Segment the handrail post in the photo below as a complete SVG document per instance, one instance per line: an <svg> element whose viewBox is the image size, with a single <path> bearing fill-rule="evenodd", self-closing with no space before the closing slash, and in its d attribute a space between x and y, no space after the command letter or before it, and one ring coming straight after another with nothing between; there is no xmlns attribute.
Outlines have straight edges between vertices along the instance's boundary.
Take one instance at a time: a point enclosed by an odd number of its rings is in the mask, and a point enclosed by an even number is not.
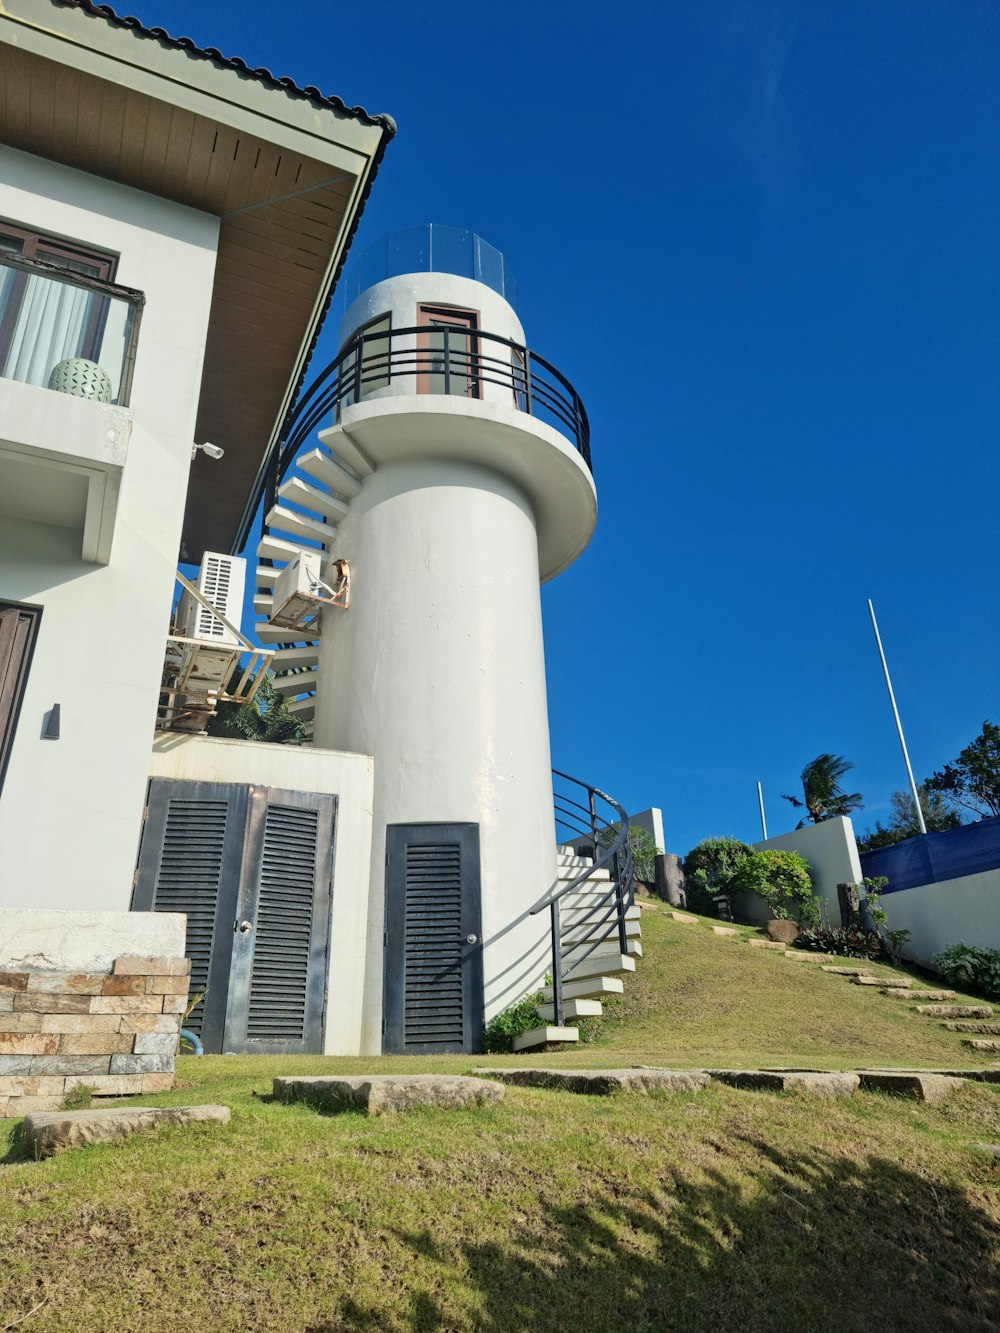
<svg viewBox="0 0 1000 1333"><path fill-rule="evenodd" d="M364 335L360 334L358 339L355 357L355 371L354 378L355 382L354 391L354 403L360 403L362 395L362 370L364 339Z"/></svg>
<svg viewBox="0 0 1000 1333"><path fill-rule="evenodd" d="M449 396L451 392L450 379L451 368L450 365L450 345L449 326L443 325L444 343L444 362L445 394Z"/></svg>
<svg viewBox="0 0 1000 1333"><path fill-rule="evenodd" d="M593 856L596 861L598 854L598 841L597 830L598 824L597 817L595 793L592 787L588 789L589 799L589 809L592 841L593 845Z"/></svg>
<svg viewBox="0 0 1000 1333"><path fill-rule="evenodd" d="M627 954L627 939L624 890L620 868L616 855L614 868L615 876L615 887L617 918L620 953L623 955Z"/></svg>
<svg viewBox="0 0 1000 1333"><path fill-rule="evenodd" d="M554 1016L554 1025L561 1028L564 1023L562 966L559 909L559 900L554 900L551 905L552 976L552 985Z"/></svg>
<svg viewBox="0 0 1000 1333"><path fill-rule="evenodd" d="M530 365L531 354L530 350L525 347L524 352L524 387L526 408L525 409L529 415L534 415L532 405L532 381Z"/></svg>

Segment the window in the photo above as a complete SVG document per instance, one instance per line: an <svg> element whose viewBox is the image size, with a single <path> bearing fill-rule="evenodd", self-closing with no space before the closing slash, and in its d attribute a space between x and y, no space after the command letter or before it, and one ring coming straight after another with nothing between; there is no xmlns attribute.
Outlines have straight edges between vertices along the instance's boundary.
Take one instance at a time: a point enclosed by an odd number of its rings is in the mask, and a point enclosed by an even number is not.
<svg viewBox="0 0 1000 1333"><path fill-rule="evenodd" d="M344 389L340 400L342 405L348 405L388 386L391 378L391 315L387 313L376 317L357 329L348 343L361 339L361 357L359 369L357 349L345 359L341 372L341 379Z"/></svg>
<svg viewBox="0 0 1000 1333"><path fill-rule="evenodd" d="M13 741L41 613L40 608L0 602L0 787L2 784Z"/></svg>
<svg viewBox="0 0 1000 1333"><path fill-rule="evenodd" d="M479 341L475 335L478 329L478 314L472 311L446 307L418 306L418 324L427 331L420 334L418 357L420 368L417 392L437 394L447 393L472 398L480 398L480 364Z"/></svg>
<svg viewBox="0 0 1000 1333"><path fill-rule="evenodd" d="M0 220L0 376L45 387L54 367L63 360L76 357L100 363L112 297L61 280L43 271L32 272L5 262L9 258L42 262L71 273L106 282L112 279L117 261L109 254L92 251Z"/></svg>

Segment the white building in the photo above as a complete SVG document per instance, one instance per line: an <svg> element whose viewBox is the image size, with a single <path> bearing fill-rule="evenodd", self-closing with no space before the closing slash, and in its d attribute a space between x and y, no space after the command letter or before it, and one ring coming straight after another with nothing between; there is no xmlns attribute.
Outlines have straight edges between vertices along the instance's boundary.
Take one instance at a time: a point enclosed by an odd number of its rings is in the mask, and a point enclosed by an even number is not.
<svg viewBox="0 0 1000 1333"><path fill-rule="evenodd" d="M195 986L209 995L195 1018L208 1050L329 1051L475 1049L484 1019L538 985L553 965L549 911L530 912L581 871L557 869L538 587L581 553L597 520L585 414L568 381L525 348L502 257L468 234L428 229L392 241L346 312L341 359L295 416L288 415L393 122L113 17L84 0L5 0L0 34L0 368L0 909L184 910ZM250 744L155 728L177 562L241 548L262 491L270 495L255 604L268 617L280 569L309 553L329 586L342 559L353 580L349 610L326 606L314 630L258 624L261 639L277 646L278 685L315 729L309 747ZM579 901L569 915L577 995L601 993L588 979L630 967L620 889L614 942L594 937ZM208 441L225 451L219 461L191 449Z"/></svg>

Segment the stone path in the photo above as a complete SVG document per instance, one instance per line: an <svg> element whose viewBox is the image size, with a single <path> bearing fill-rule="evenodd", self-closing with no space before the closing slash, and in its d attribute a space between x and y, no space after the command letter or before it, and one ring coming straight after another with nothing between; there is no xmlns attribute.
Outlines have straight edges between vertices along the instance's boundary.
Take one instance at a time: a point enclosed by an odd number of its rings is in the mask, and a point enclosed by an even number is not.
<svg viewBox="0 0 1000 1333"><path fill-rule="evenodd" d="M225 1125L230 1121L230 1110L225 1105L206 1105L160 1108L144 1107L136 1108L118 1107L110 1109L69 1112L38 1112L28 1115L23 1122L23 1133L27 1146L36 1158L45 1158L65 1149L100 1143L118 1142L141 1130L154 1129L169 1125L182 1126L208 1121Z"/></svg>
<svg viewBox="0 0 1000 1333"><path fill-rule="evenodd" d="M412 1074L408 1075L377 1075L274 1078L272 1096L281 1101L306 1101L328 1110L359 1110L371 1115L409 1110L422 1105L449 1109L501 1102L505 1091L499 1083L467 1076L436 1074Z"/></svg>
<svg viewBox="0 0 1000 1333"><path fill-rule="evenodd" d="M550 1088L584 1094L605 1095L621 1091L648 1093L652 1091L697 1091L709 1085L710 1074L700 1071L680 1071L635 1067L623 1069L597 1069L593 1070L529 1068L513 1069L481 1068L474 1071L476 1075L519 1086Z"/></svg>

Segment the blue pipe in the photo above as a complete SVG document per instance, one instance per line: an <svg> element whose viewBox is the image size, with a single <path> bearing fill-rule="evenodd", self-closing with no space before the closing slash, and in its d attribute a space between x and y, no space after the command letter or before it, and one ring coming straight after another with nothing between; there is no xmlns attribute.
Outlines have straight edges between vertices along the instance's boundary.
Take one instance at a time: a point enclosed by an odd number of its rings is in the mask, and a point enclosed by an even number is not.
<svg viewBox="0 0 1000 1333"><path fill-rule="evenodd" d="M186 1043L193 1049L189 1052L195 1056L204 1056L204 1051L202 1043L198 1035L189 1029L181 1029L180 1034L181 1041Z"/></svg>

